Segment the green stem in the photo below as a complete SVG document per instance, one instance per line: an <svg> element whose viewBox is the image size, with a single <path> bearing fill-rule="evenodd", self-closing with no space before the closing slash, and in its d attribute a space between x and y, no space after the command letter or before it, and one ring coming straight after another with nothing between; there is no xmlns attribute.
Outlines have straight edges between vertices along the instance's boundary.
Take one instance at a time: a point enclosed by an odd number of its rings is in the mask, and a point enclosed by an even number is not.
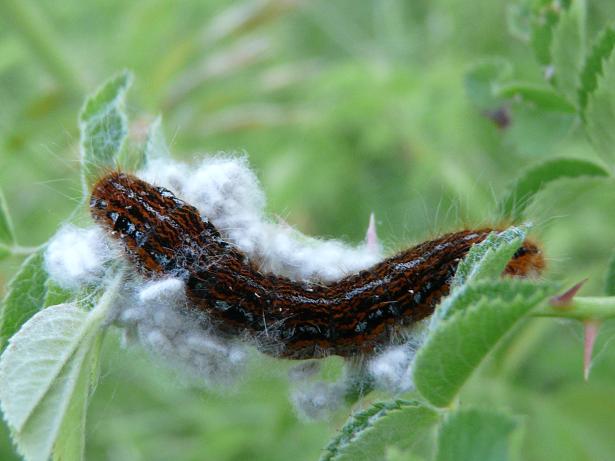
<svg viewBox="0 0 615 461"><path fill-rule="evenodd" d="M84 92L84 87L77 69L71 64L70 59L62 49L50 25L46 20L29 0L0 0L0 13L28 45L33 53L43 62L48 71L67 94L80 95Z"/></svg>
<svg viewBox="0 0 615 461"><path fill-rule="evenodd" d="M534 316L549 317L570 318L580 320L604 320L610 318L615 318L615 295L608 297L575 297L568 305L562 306L547 304L540 306L532 313Z"/></svg>

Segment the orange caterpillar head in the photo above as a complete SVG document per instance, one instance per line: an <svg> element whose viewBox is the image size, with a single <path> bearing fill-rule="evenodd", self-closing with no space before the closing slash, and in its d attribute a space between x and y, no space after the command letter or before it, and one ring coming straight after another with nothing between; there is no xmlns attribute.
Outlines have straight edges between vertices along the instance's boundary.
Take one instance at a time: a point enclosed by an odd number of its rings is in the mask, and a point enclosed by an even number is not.
<svg viewBox="0 0 615 461"><path fill-rule="evenodd" d="M535 243L528 239L523 242L523 244L515 253L507 265L504 271L505 275L513 276L532 277L538 276L545 269L545 261L542 251Z"/></svg>

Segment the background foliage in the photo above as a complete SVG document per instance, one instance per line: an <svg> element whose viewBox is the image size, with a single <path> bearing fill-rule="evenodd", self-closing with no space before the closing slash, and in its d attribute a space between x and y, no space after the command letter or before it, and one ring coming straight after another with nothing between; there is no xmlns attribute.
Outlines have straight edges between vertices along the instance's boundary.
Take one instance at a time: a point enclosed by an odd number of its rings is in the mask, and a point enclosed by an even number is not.
<svg viewBox="0 0 615 461"><path fill-rule="evenodd" d="M610 166L608 127L584 122L576 109L576 75L592 89L597 79L574 51L592 43L615 13L607 0L590 2L585 20L574 12L576 1L557 22L547 1L529 3L438 1L325 1L271 0L240 2L116 2L21 2L1 0L4 23L0 33L0 181L21 246L45 242L80 198L77 116L84 96L120 68L132 68L136 78L128 100L131 140L142 140L146 125L161 111L174 156L188 159L217 150L248 152L268 194L269 210L308 233L358 242L363 236L370 210L377 213L380 235L391 250L463 225L499 224L496 202L528 166L562 155L600 161L600 154ZM349 414L343 411L329 422L298 422L287 400L286 364L262 358L237 389L223 393L205 391L152 361L137 349L120 350L117 335L110 334L104 345L102 376L89 413L87 459L135 460L194 459L316 459ZM485 410L459 411L440 434L454 448L460 427L486 425L500 434L511 434L523 460L607 460L615 450L613 432L615 355L609 344L611 325L604 325L590 382L582 382L580 328L577 324L529 320L492 355L462 391L463 404L509 409L515 419ZM613 244L615 189L597 173L593 179L556 181L543 191L523 216L537 224L532 233L543 243L550 261L547 277L572 282L589 277L584 293L600 295ZM0 283L5 284L22 262L16 256L0 261ZM16 459L7 436L2 434L0 459ZM613 39L606 33L597 65L608 59ZM580 97L585 114L609 110ZM543 78L554 69L557 80L550 87ZM533 190L531 177L518 190ZM418 417L403 421L411 431ZM597 89L609 96L612 84ZM336 359L330 359L332 375L337 371ZM441 451L437 459L455 459ZM611 82L614 74L605 71L604 79Z"/></svg>

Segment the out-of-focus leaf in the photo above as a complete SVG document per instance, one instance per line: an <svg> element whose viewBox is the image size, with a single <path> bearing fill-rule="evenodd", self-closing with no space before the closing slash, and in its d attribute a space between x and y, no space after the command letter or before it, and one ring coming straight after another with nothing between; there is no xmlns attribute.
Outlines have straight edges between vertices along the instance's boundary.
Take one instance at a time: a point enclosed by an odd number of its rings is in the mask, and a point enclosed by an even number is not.
<svg viewBox="0 0 615 461"><path fill-rule="evenodd" d="M513 36L525 42L529 42L531 35L531 29L530 25L531 15L531 9L528 4L520 2L514 2L509 4L506 13L507 24L509 33Z"/></svg>
<svg viewBox="0 0 615 461"><path fill-rule="evenodd" d="M17 273L9 283L6 295L1 306L0 317L0 351L6 342L30 317L43 308L46 290L45 285L48 277L44 266L44 249L40 249L25 260Z"/></svg>
<svg viewBox="0 0 615 461"><path fill-rule="evenodd" d="M533 104L543 110L576 114L576 107L551 88L547 86L543 86L525 82L513 82L502 85L498 88L496 94L503 98L516 98Z"/></svg>
<svg viewBox="0 0 615 461"><path fill-rule="evenodd" d="M124 105L126 93L132 81L132 77L129 72L125 71L108 81L87 99L81 112L79 118L82 169L85 185L91 185L103 171L114 168L116 159L119 154L128 131L126 115L124 111Z"/></svg>
<svg viewBox="0 0 615 461"><path fill-rule="evenodd" d="M452 461L469 460L492 461L510 461L512 449L511 444L511 436L517 425L516 421L510 416L499 412L474 409L462 410L450 414L443 423L438 434L438 449L436 461Z"/></svg>
<svg viewBox="0 0 615 461"><path fill-rule="evenodd" d="M13 226L10 217L8 209L4 195L0 189L0 244L5 244L3 245L9 246L15 243L15 238Z"/></svg>
<svg viewBox="0 0 615 461"><path fill-rule="evenodd" d="M516 153L533 160L538 158L551 156L562 144L562 140L567 138L575 126L577 115L568 112L554 111L548 111L535 105L513 99L509 108L511 123L505 133L506 142L514 147Z"/></svg>
<svg viewBox="0 0 615 461"><path fill-rule="evenodd" d="M585 0L572 0L569 8L561 13L559 20L553 30L553 35L551 47L552 63L555 77L554 81L557 87L567 98L571 103L577 104L577 90L579 83L579 73L584 61L586 36L585 28L586 18L586 5Z"/></svg>
<svg viewBox="0 0 615 461"><path fill-rule="evenodd" d="M385 450L389 445L404 449L416 448L430 443L433 428L439 418L438 413L432 409L417 401L399 401L374 403L371 407L356 414L349 420L327 447L320 461L369 461L384 458Z"/></svg>
<svg viewBox="0 0 615 461"><path fill-rule="evenodd" d="M414 381L419 392L435 406L442 407L449 405L458 393L465 382L499 340L527 313L550 295L552 290L548 285L536 284L527 289L522 285L531 283L526 281L507 279L494 293L463 309L456 309L454 314L438 322L436 326L416 356L414 371Z"/></svg>
<svg viewBox="0 0 615 461"><path fill-rule="evenodd" d="M607 296L615 296L615 253L611 258L607 271L605 283L605 291Z"/></svg>
<svg viewBox="0 0 615 461"><path fill-rule="evenodd" d="M551 47L553 36L553 30L559 19L559 10L555 8L552 2L548 0L538 0L534 8L534 13L531 22L531 44L537 59L542 65L549 65L551 62Z"/></svg>
<svg viewBox="0 0 615 461"><path fill-rule="evenodd" d="M586 60L580 76L580 85L578 93L579 107L583 116L585 115L585 110L589 95L596 89L598 77L602 74L603 66L604 61L609 58L615 46L615 27L608 27L602 30L598 38L594 44Z"/></svg>
<svg viewBox="0 0 615 461"><path fill-rule="evenodd" d="M484 110L493 108L500 103L494 93L497 84L508 77L511 73L511 66L509 62L501 58L493 58L480 61L474 65L467 71L464 80L465 88L470 101L479 108Z"/></svg>
<svg viewBox="0 0 615 461"><path fill-rule="evenodd" d="M11 248L6 245L2 244L0 244L0 260L1 260L11 255Z"/></svg>
<svg viewBox="0 0 615 461"><path fill-rule="evenodd" d="M586 131L592 143L599 153L612 162L615 157L615 131L612 126L615 126L615 54L611 53L610 57L604 62L602 75L598 77L595 90L588 95L588 100L585 111L585 123Z"/></svg>
<svg viewBox="0 0 615 461"><path fill-rule="evenodd" d="M568 158L557 158L548 160L533 167L528 170L517 180L508 194L500 203L499 207L501 216L516 221L521 218L525 209L530 203L532 198L546 186L553 181L564 178L573 178L585 176L594 177L608 177L609 173L604 167L588 160Z"/></svg>

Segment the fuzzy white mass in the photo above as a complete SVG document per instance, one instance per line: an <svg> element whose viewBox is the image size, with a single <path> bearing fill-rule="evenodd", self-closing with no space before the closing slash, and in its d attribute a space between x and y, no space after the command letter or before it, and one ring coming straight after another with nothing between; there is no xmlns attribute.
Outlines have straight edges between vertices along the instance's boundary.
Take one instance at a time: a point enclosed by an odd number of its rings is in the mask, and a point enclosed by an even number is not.
<svg viewBox="0 0 615 461"><path fill-rule="evenodd" d="M374 380L374 383L377 388L387 391L393 394L398 394L410 391L414 386L412 372L415 357L418 350L425 341L429 332L429 319L418 322L406 333L406 340L403 344L386 348L379 354L370 359L368 366L368 370Z"/></svg>
<svg viewBox="0 0 615 461"><path fill-rule="evenodd" d="M163 357L172 365L187 371L192 375L203 380L205 384L217 386L232 384L243 369L247 355L243 345L218 338L209 328L208 320L204 315L187 308L185 296L185 287L183 281L173 278L167 278L135 287L133 295L128 297L115 322L125 328L129 339L136 338L153 354Z"/></svg>
<svg viewBox="0 0 615 461"><path fill-rule="evenodd" d="M332 383L317 381L304 384L294 389L291 393L291 400L299 417L306 420L321 420L327 418L342 405L345 391L345 386L340 383Z"/></svg>
<svg viewBox="0 0 615 461"><path fill-rule="evenodd" d="M105 273L104 264L113 257L113 249L103 234L102 230L96 227L85 229L79 228L72 225L64 225L50 241L45 252L45 267L50 277L61 287L67 289L76 289L85 284L94 283L101 280Z"/></svg>
<svg viewBox="0 0 615 461"><path fill-rule="evenodd" d="M147 168L138 175L145 180L167 188L198 209L202 216L212 222L227 239L236 245L254 261L259 263L261 270L289 277L296 280L333 281L367 268L381 260L382 253L379 245L369 245L351 246L336 240L323 240L309 237L285 224L271 221L265 214L265 197L258 180L250 168L245 157L219 155L205 158L200 165L193 167L167 159L157 159L149 162Z"/></svg>

